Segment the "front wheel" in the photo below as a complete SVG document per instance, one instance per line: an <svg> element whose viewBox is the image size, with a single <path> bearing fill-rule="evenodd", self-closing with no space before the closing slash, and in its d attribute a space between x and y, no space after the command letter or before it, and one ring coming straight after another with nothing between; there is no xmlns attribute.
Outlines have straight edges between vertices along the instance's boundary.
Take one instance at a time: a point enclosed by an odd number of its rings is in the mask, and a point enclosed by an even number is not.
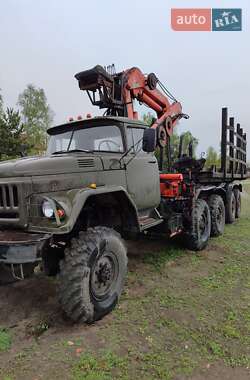
<svg viewBox="0 0 250 380"><path fill-rule="evenodd" d="M112 229L105 227L90 228L85 232L80 232L79 237L73 238L69 247L65 249L65 258L60 262L59 285L59 301L63 309L68 317L75 322L86 322L90 323L100 319L111 311L115 307L122 292L127 271L127 260L126 249L118 233Z"/></svg>
<svg viewBox="0 0 250 380"><path fill-rule="evenodd" d="M186 242L189 249L197 251L201 250L205 248L208 242L210 236L211 226L211 221L210 210L208 205L206 201L202 199L198 199L196 202L194 207L192 211L191 218L192 222L191 229L187 236Z"/></svg>

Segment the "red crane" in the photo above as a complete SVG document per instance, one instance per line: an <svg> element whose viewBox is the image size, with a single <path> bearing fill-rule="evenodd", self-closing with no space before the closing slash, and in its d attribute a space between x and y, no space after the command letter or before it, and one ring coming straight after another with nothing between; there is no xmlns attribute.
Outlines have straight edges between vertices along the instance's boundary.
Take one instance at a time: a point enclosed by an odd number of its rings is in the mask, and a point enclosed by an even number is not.
<svg viewBox="0 0 250 380"><path fill-rule="evenodd" d="M102 66L98 65L92 69L84 71L74 75L78 81L81 90L86 90L93 105L97 105L100 108L106 108L105 115L124 116L133 119L138 119L138 115L134 108L134 98L156 112L157 118L154 122L151 128L157 129L157 139L158 145L162 147L166 145L169 137L173 132L173 128L181 117L187 118L188 116L183 114L181 105L165 87L159 80L154 73L147 75L143 74L139 68L134 67L119 73L115 73L113 65L110 73L105 70ZM160 87L161 91L157 88L157 84ZM98 100L96 95L98 92Z"/></svg>

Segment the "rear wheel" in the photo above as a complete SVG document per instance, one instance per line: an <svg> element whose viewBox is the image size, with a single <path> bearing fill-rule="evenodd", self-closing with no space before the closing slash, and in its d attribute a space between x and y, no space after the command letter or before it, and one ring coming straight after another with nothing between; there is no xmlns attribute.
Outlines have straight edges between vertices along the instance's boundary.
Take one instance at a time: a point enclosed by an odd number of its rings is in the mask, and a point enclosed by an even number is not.
<svg viewBox="0 0 250 380"><path fill-rule="evenodd" d="M241 208L241 193L239 189L237 188L233 190L235 191L234 192L236 204L235 214L235 218L240 218Z"/></svg>
<svg viewBox="0 0 250 380"><path fill-rule="evenodd" d="M234 191L230 189L227 194L226 212L226 223L231 224L235 221L236 215L236 202L235 193Z"/></svg>
<svg viewBox="0 0 250 380"><path fill-rule="evenodd" d="M214 194L209 197L209 198L208 202L210 210L211 218L211 236L215 237L220 235L223 234L225 225L225 209L224 202L221 196Z"/></svg>
<svg viewBox="0 0 250 380"><path fill-rule="evenodd" d="M70 247L65 249L65 258L61 262L60 266L61 270L59 274L59 301L63 309L68 317L75 322L86 322L90 323L101 318L110 312L115 307L122 292L127 270L127 262L126 249L118 233L111 229L106 227L89 228L86 232L80 232L79 237L72 239Z"/></svg>
<svg viewBox="0 0 250 380"><path fill-rule="evenodd" d="M208 242L210 236L211 226L211 221L210 210L208 205L206 201L202 199L198 199L192 211L192 224L190 233L187 234L187 245L189 249L194 250L201 250L205 248Z"/></svg>

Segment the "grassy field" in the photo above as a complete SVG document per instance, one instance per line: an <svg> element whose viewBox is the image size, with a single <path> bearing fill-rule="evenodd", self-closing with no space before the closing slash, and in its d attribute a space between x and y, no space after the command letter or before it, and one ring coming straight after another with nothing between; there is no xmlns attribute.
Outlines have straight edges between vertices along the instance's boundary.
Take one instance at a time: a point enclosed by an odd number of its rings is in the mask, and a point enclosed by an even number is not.
<svg viewBox="0 0 250 380"><path fill-rule="evenodd" d="M185 250L176 242L144 240L129 244L129 273L125 291L119 305L113 313L92 326L73 326L62 318L55 299L55 281L39 276L31 280L0 288L0 380L36 380L40 379L105 380L117 379L124 380L173 380L178 379L241 380L250 379L250 181L244 184L242 217L233 225L228 225L223 236L210 241L208 248L199 254Z"/></svg>

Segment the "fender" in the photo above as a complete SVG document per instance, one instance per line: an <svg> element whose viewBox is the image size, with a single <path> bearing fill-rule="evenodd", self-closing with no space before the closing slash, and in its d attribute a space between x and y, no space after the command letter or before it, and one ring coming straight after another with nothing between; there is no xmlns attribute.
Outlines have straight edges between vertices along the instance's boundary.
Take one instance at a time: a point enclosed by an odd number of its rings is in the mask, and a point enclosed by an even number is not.
<svg viewBox="0 0 250 380"><path fill-rule="evenodd" d="M223 183L218 186L213 185L211 186L203 186L196 189L195 198L198 199L202 193L208 194L211 193L221 193L222 196L222 193L224 197L226 196L226 192L227 190L224 183Z"/></svg>
<svg viewBox="0 0 250 380"><path fill-rule="evenodd" d="M127 205L126 210L133 213L134 225L135 230L139 230L139 226L138 215L136 206L134 202L124 187L120 186L100 186L95 189L93 188L74 189L66 192L62 192L50 193L46 194L46 198L50 198L62 206L65 210L67 217L66 223L60 222L55 227L55 223L50 227L48 222L47 227L30 226L29 230L33 232L49 232L55 234L65 234L70 233L73 229L77 221L84 206L89 198L93 196L105 194L112 194L121 197L126 200Z"/></svg>
<svg viewBox="0 0 250 380"><path fill-rule="evenodd" d="M227 203L230 195L232 191L236 188L238 188L242 193L242 185L240 184L231 183L227 184L223 183L218 186L213 185L211 186L204 186L197 189L196 190L195 198L197 199L199 198L201 194L205 194L209 195L209 193L212 193L220 195L223 197L225 204Z"/></svg>

